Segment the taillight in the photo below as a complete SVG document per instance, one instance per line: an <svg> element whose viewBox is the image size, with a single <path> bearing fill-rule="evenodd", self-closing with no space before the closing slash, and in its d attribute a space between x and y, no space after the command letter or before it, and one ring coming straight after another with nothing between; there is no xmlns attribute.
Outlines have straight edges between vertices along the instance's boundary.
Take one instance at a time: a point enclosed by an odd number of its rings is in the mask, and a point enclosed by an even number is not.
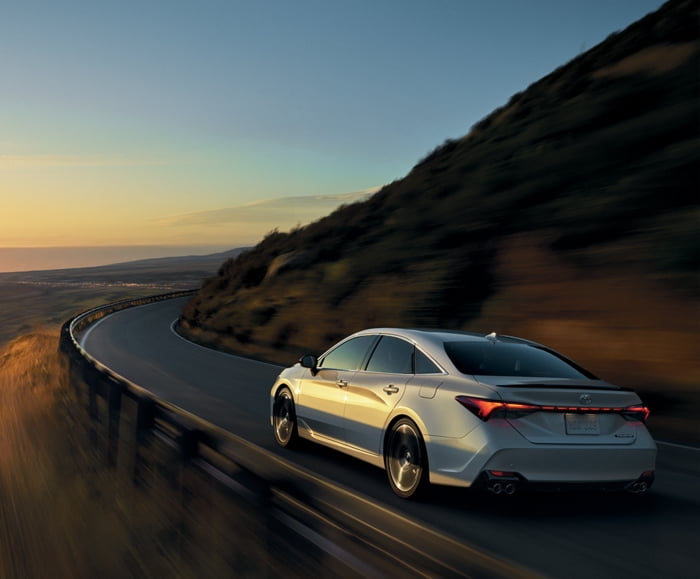
<svg viewBox="0 0 700 579"><path fill-rule="evenodd" d="M475 415L482 420L485 421L489 419L494 411L501 409L503 406L503 402L489 400L469 397L467 396L457 396L456 400Z"/></svg>
<svg viewBox="0 0 700 579"><path fill-rule="evenodd" d="M626 418L631 420L645 422L649 418L650 412L646 406L640 405L626 407L621 414Z"/></svg>
<svg viewBox="0 0 700 579"><path fill-rule="evenodd" d="M467 396L455 396L457 401L483 421L487 421L491 418L518 418L534 412L546 412L592 414L619 414L628 420L645 422L649 418L650 411L646 406L636 405L625 407L581 407L540 405L491 400Z"/></svg>
<svg viewBox="0 0 700 579"><path fill-rule="evenodd" d="M536 405L499 401L490 400L466 396L457 396L456 400L483 421L486 421L491 418L516 418L534 412L539 411L540 407Z"/></svg>

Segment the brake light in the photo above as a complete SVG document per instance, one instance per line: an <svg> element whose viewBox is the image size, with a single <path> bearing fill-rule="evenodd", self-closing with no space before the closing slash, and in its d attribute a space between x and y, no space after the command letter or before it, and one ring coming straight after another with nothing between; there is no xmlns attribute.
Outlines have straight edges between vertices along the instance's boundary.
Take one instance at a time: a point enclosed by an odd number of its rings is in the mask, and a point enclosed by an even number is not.
<svg viewBox="0 0 700 579"><path fill-rule="evenodd" d="M490 400L464 396L457 396L456 400L482 420L486 421L490 418L516 418L530 413L539 411L541 408L536 405L508 402Z"/></svg>
<svg viewBox="0 0 700 579"><path fill-rule="evenodd" d="M467 396L456 396L456 400L480 419L486 421L492 418L518 418L536 412L574 413L585 414L619 414L628 420L645 422L650 414L649 408L642 405L636 405L625 407L590 407L568 406L540 405L491 400Z"/></svg>
<svg viewBox="0 0 700 579"><path fill-rule="evenodd" d="M503 402L470 397L466 396L457 396L456 400L479 418L484 421L488 420L493 412L503 407Z"/></svg>
<svg viewBox="0 0 700 579"><path fill-rule="evenodd" d="M650 412L646 406L640 405L630 406L625 408L622 414L625 418L638 421L645 422L649 418Z"/></svg>

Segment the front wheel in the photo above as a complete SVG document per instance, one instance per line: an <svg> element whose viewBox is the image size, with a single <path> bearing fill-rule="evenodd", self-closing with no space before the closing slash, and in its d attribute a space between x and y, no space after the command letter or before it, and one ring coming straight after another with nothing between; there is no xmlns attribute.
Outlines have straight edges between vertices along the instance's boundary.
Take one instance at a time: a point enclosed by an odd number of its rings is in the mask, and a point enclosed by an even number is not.
<svg viewBox="0 0 700 579"><path fill-rule="evenodd" d="M384 455L385 467L391 488L399 496L403 498L414 498L423 493L428 485L428 464L424 441L417 426L409 418L403 418L396 422L392 427L387 437Z"/></svg>
<svg viewBox="0 0 700 579"><path fill-rule="evenodd" d="M295 410L293 398L291 392L287 387L283 387L276 394L273 406L273 428L276 441L281 447L288 447L293 445L297 440L298 436Z"/></svg>

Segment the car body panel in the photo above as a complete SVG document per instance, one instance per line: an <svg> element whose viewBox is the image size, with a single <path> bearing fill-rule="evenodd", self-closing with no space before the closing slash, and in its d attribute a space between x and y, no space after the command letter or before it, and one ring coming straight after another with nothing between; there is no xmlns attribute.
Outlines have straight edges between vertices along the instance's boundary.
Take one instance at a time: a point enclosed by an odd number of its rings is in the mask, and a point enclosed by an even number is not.
<svg viewBox="0 0 700 579"><path fill-rule="evenodd" d="M345 434L343 414L347 392L346 388L341 385L350 381L356 372L330 369L320 369L314 376L307 370L306 375L303 379L303 388L300 388L296 408L297 418L310 432L323 436L342 439Z"/></svg>
<svg viewBox="0 0 700 579"><path fill-rule="evenodd" d="M377 454L381 453L383 434L388 420L392 411L404 394L406 388L406 384L412 376L400 374L369 372L356 372L347 389L347 396L344 409L345 439L350 445L356 446L366 451Z"/></svg>

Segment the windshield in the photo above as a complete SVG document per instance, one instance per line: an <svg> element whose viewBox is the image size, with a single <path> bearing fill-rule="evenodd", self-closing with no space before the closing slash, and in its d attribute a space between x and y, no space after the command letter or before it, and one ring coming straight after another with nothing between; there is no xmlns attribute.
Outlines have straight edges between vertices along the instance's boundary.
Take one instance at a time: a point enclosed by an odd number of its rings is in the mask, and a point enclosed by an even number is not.
<svg viewBox="0 0 700 579"><path fill-rule="evenodd" d="M445 342L444 346L447 354L459 371L465 374L499 376L542 377L577 379L596 379L593 375L584 369L550 351L530 345L524 344L499 342L489 343L466 341Z"/></svg>

